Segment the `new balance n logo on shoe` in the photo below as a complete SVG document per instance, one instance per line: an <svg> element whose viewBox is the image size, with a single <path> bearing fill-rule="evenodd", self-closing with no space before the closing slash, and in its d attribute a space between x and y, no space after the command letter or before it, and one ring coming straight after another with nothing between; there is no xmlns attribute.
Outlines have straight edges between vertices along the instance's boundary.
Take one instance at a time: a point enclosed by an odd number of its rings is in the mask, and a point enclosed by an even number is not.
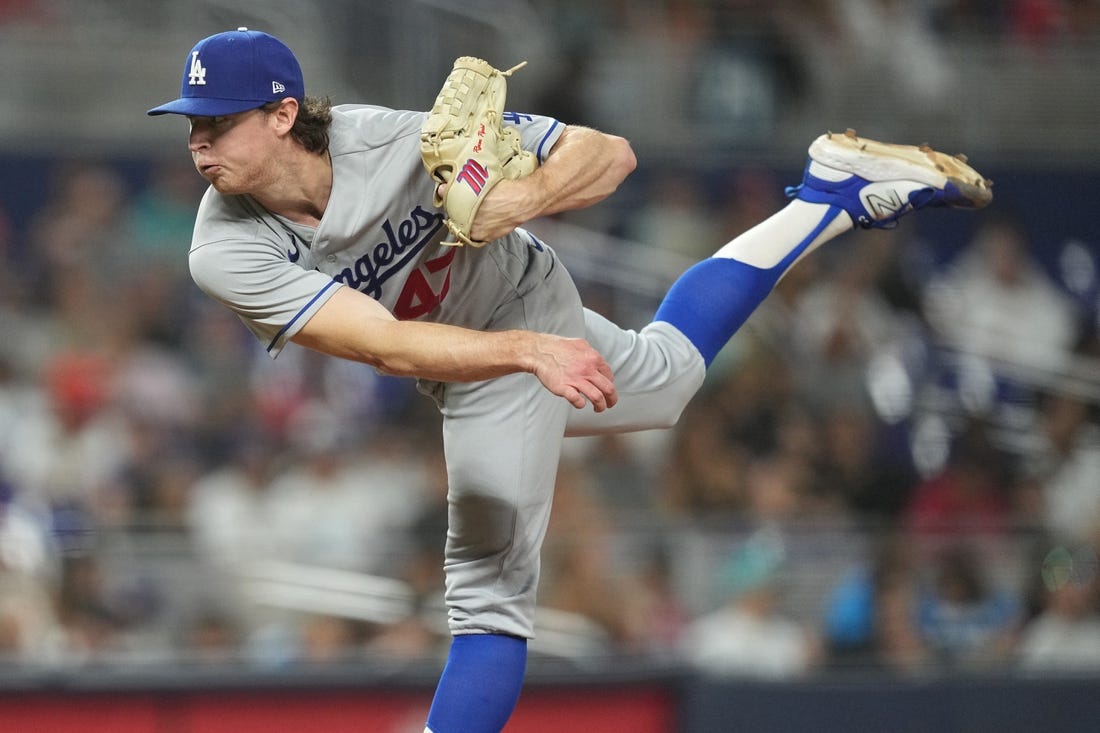
<svg viewBox="0 0 1100 733"><path fill-rule="evenodd" d="M205 85L206 70L202 65L198 57L198 51L192 52L192 60L189 73L189 85Z"/></svg>
<svg viewBox="0 0 1100 733"><path fill-rule="evenodd" d="M904 201L897 190L891 190L879 193L873 192L864 193L863 202L867 210L875 220L881 220L898 214L908 207L908 202Z"/></svg>

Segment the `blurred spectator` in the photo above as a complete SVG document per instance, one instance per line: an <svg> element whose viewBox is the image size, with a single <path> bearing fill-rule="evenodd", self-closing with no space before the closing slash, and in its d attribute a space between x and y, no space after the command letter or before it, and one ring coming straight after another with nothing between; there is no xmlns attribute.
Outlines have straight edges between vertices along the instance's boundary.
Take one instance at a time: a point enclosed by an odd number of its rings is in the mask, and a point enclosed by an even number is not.
<svg viewBox="0 0 1100 733"><path fill-rule="evenodd" d="M868 365L876 355L893 347L900 338L899 322L892 308L882 298L875 287L884 262L883 245L889 246L891 242L880 237L868 237L846 247L819 253L828 265L818 270L822 275L800 298L793 320L793 337L797 350L791 366L798 384L800 399L813 406L826 409L836 405L858 405L868 401L866 381Z"/></svg>
<svg viewBox="0 0 1100 733"><path fill-rule="evenodd" d="M659 660L677 660L683 636L690 621L688 606L675 584L676 569L673 563L675 552L664 545L651 550L644 558L638 569L636 586L631 592L636 595L643 626L641 637L628 651L638 652Z"/></svg>
<svg viewBox="0 0 1100 733"><path fill-rule="evenodd" d="M29 231L28 264L37 284L33 291L46 304L55 303L76 282L87 281L96 290L106 287L126 263L122 251L125 227L124 221L128 192L120 175L109 165L97 162L74 162L57 166L53 173L54 191L32 219Z"/></svg>
<svg viewBox="0 0 1100 733"><path fill-rule="evenodd" d="M237 622L229 613L212 608L203 610L185 625L183 637L180 641L181 657L188 662L209 665L224 665L238 663L242 661L242 634Z"/></svg>
<svg viewBox="0 0 1100 733"><path fill-rule="evenodd" d="M779 613L784 551L781 538L766 531L760 531L736 549L726 564L720 580L727 599L722 607L692 621L685 631L682 648L685 661L705 674L722 677L755 677L769 679L787 679L804 675L821 662L821 644L810 630Z"/></svg>
<svg viewBox="0 0 1100 733"><path fill-rule="evenodd" d="M172 434L178 439L193 432L200 418L197 399L201 389L195 375L177 351L157 344L139 335L131 339L119 338L112 356L114 373L112 383L114 403L135 421L146 425L150 429Z"/></svg>
<svg viewBox="0 0 1100 733"><path fill-rule="evenodd" d="M103 162L58 162L52 171L53 188L41 206L30 215L19 267L22 294L16 295L13 311L6 315L0 348L19 375L31 378L46 371L52 361L67 352L89 350L109 355L118 334L128 334L135 317L123 299L124 288L115 283L121 259L122 217L128 193L120 174Z"/></svg>
<svg viewBox="0 0 1100 733"><path fill-rule="evenodd" d="M7 667L23 667L32 668L52 665L57 661L57 625L50 599L43 586L32 579L8 573L0 568L0 669Z"/></svg>
<svg viewBox="0 0 1100 733"><path fill-rule="evenodd" d="M207 184L198 176L190 160L169 159L153 161L149 179L130 201L124 214L130 265L135 274L161 270L178 287L188 282L187 255L190 248L196 210Z"/></svg>
<svg viewBox="0 0 1100 733"><path fill-rule="evenodd" d="M449 631L441 620L447 616L443 596L445 582L443 563L448 521L446 466L440 445L439 450L426 450L422 457L425 469L425 496L414 517L408 522L406 534L406 552L395 564L395 577L409 585L413 595L413 607L407 618L374 629L365 642L364 652L371 655L380 655L389 660L419 659L428 657L445 659L450 640Z"/></svg>
<svg viewBox="0 0 1100 733"><path fill-rule="evenodd" d="M14 440L20 431L19 423L32 411L41 409L44 396L42 387L28 379L22 378L8 360L0 355L0 483L0 499L8 501L14 492L6 467L6 456L10 454L9 444Z"/></svg>
<svg viewBox="0 0 1100 733"><path fill-rule="evenodd" d="M256 353L260 349L234 314L205 298L188 311L190 316L183 327L180 350L174 352L179 364L191 377L190 387L194 390L191 394L194 423L192 439L196 450L211 466L227 459L225 447L234 444L241 429L242 417L255 411L251 366L256 359L269 357Z"/></svg>
<svg viewBox="0 0 1100 733"><path fill-rule="evenodd" d="M84 664L101 663L121 654L125 647L125 625L122 609L115 607L107 587L101 560L92 552L67 554L63 559L61 577L56 599L56 611L63 638L62 648L65 662L69 664Z"/></svg>
<svg viewBox="0 0 1100 733"><path fill-rule="evenodd" d="M1053 534L1077 541L1089 540L1100 528L1100 453L1100 428L1095 421L1095 408L1083 399L1066 394L1051 393L1042 398L1039 419L1039 429L1035 434L1037 444L1027 457L1028 480L1036 489L1035 506L1029 507L1044 529Z"/></svg>
<svg viewBox="0 0 1100 733"><path fill-rule="evenodd" d="M745 448L729 441L726 437L722 417L714 404L706 400L696 400L688 405L672 437L673 443L671 453L659 479L659 498L661 509L671 516L702 519L729 518L742 512L748 503L744 476L749 456Z"/></svg>
<svg viewBox="0 0 1100 733"><path fill-rule="evenodd" d="M883 668L901 674L910 674L926 672L930 669L933 656L929 646L922 637L917 621L919 590L915 580L915 568L891 567L887 565L881 569L876 594L876 659Z"/></svg>
<svg viewBox="0 0 1100 733"><path fill-rule="evenodd" d="M694 401L704 401L712 404L717 413L723 438L755 455L766 455L779 449L784 422L799 404L796 378L797 366L787 354L760 344L758 348L747 349L735 357L736 361L730 364L727 372L708 375L709 383L705 384L706 395Z"/></svg>
<svg viewBox="0 0 1100 733"><path fill-rule="evenodd" d="M978 421L970 421L955 439L946 463L940 470L917 484L905 509L904 519L908 527L918 533L930 535L959 536L1005 532L1010 526L1016 480L1008 466L1008 456L991 442L988 425Z"/></svg>
<svg viewBox="0 0 1100 733"><path fill-rule="evenodd" d="M896 115L901 109L916 114L926 114L953 91L956 83L955 72L947 61L938 37L933 30L933 18L929 3L913 3L902 0L845 0L834 4L839 25L843 30L846 50L851 54L849 70L854 74L860 71L888 77L894 81L896 95L891 99Z"/></svg>
<svg viewBox="0 0 1100 733"><path fill-rule="evenodd" d="M222 570L239 570L243 564L271 557L274 551L274 540L272 536L268 490L279 465L279 449L260 430L243 428L226 460L198 478L191 488L187 520L194 548L200 561Z"/></svg>
<svg viewBox="0 0 1100 733"><path fill-rule="evenodd" d="M828 409L821 418L820 447L814 478L815 491L825 499L836 501L860 518L878 524L893 524L898 520L909 501L911 492L918 479L909 462L888 443L888 430L869 409L857 403Z"/></svg>
<svg viewBox="0 0 1100 733"><path fill-rule="evenodd" d="M190 246L195 213L205 185L187 159L173 162L155 161L148 180L127 203L121 215L119 246L122 261L115 275L115 284L122 289L137 330L148 341L163 345L178 346L181 342L180 313L187 309L188 299L194 292L187 268L187 256Z"/></svg>
<svg viewBox="0 0 1100 733"><path fill-rule="evenodd" d="M695 83L701 60L712 46L717 27L713 20L712 9L705 4L686 0L659 0L655 2L615 4L616 16L607 33L591 48L589 72L583 81L591 125L609 128L613 126L622 134L632 139L652 139L655 134L658 140L667 141L669 129L687 130L696 124ZM652 109L665 109L667 118L654 129Z"/></svg>
<svg viewBox="0 0 1100 733"><path fill-rule="evenodd" d="M131 530L186 534L189 530L189 517L192 500L191 489L202 474L202 466L190 450L185 446L166 446L164 451L137 470L131 471L125 478L132 497L134 511L131 521Z"/></svg>
<svg viewBox="0 0 1100 733"><path fill-rule="evenodd" d="M289 434L295 438L292 445L299 460L289 465L274 478L269 489L269 530L274 541L276 558L295 562L362 571L389 573L405 534L426 500L428 481L435 478L410 441L414 439L396 427L388 432L384 441L373 441L365 453L358 453L354 430L324 405L311 402L293 418Z"/></svg>
<svg viewBox="0 0 1100 733"><path fill-rule="evenodd" d="M750 317L746 323L721 352L708 370L706 379L711 384L720 383L731 377L730 372L743 366L746 360L770 357L777 360L783 372L792 372L797 366L796 360L800 357L797 320L801 302L820 277L821 257L810 257L800 261L788 271L761 305Z"/></svg>
<svg viewBox="0 0 1100 733"><path fill-rule="evenodd" d="M941 276L929 283L925 292L925 310L938 337L946 348L985 359L996 376L1023 375L1024 382L1042 379L1065 368L1079 330L1079 321L1071 300L1034 259L1028 234L1021 221L1008 214L987 214L975 238Z"/></svg>
<svg viewBox="0 0 1100 733"><path fill-rule="evenodd" d="M873 545L865 562L847 571L832 589L827 600L823 628L829 662L843 668L866 666L904 675L925 671L931 660L929 648L921 637L917 622L920 584L918 559L904 537L889 532Z"/></svg>
<svg viewBox="0 0 1100 733"><path fill-rule="evenodd" d="M807 467L816 459L817 429L804 418L792 390L792 363L766 344L750 343L741 353L731 354L725 373L711 376L704 388L705 396L690 403L673 432L671 451L657 481L660 505L670 514L708 520L729 519L754 508L764 515L802 513L808 498ZM773 494L766 490L769 483L777 490Z"/></svg>
<svg viewBox="0 0 1100 733"><path fill-rule="evenodd" d="M747 467L745 478L747 496L746 515L753 520L782 524L815 514L831 513L838 508L835 503L813 501L811 478L813 471L808 457L793 453L776 451L771 453L754 456Z"/></svg>
<svg viewBox="0 0 1100 733"><path fill-rule="evenodd" d="M301 646L301 662L310 665L320 665L346 662L356 657L360 645L361 625L350 619L330 615L312 614L303 619L300 624Z"/></svg>
<svg viewBox="0 0 1100 733"><path fill-rule="evenodd" d="M438 623L440 613L445 613L441 598L438 606L425 606L419 603L408 617L386 625L369 634L363 645L363 652L369 656L375 656L391 663L398 661L426 659L445 660L451 639L448 629Z"/></svg>
<svg viewBox="0 0 1100 733"><path fill-rule="evenodd" d="M641 521L651 516L657 505L655 474L662 463L668 458L668 435L661 431L644 431L639 433L613 434L571 439L565 443L564 452L566 459L582 463L601 500L621 518L633 517Z"/></svg>
<svg viewBox="0 0 1100 733"><path fill-rule="evenodd" d="M921 636L940 664L950 667L973 668L993 668L1007 659L1011 652L1022 610L1020 599L1009 589L998 587L987 568L988 560L976 544L958 542L947 546L934 556L930 578L921 594L918 619Z"/></svg>
<svg viewBox="0 0 1100 733"><path fill-rule="evenodd" d="M708 195L702 181L694 173L660 169L649 182L644 207L629 218L625 233L627 238L657 250L678 253L694 260L710 255L718 238L716 221L710 211ZM639 256L645 257L645 252L639 252Z"/></svg>
<svg viewBox="0 0 1100 733"><path fill-rule="evenodd" d="M147 528L151 526L177 531L185 529L189 487L206 466L201 463L196 432L199 421L196 396L200 389L193 374L176 352L135 334L119 334L111 356L113 369L113 401L128 428L130 450L126 467L118 478L116 491L104 500L102 515L106 524Z"/></svg>
<svg viewBox="0 0 1100 733"><path fill-rule="evenodd" d="M719 202L718 221L719 239L730 240L763 221L784 206L786 201L782 195L783 187L778 176L770 169L750 165L741 167L732 172L726 185L727 189Z"/></svg>
<svg viewBox="0 0 1100 733"><path fill-rule="evenodd" d="M275 558L312 565L362 570L376 558L368 551L371 542L385 544L386 538L370 534L374 521L374 509L369 492L362 490L361 477L356 477L348 470L345 457L335 444L329 443L309 447L300 464L292 464L275 476L268 490L268 527L274 546ZM324 441L334 440L330 435Z"/></svg>
<svg viewBox="0 0 1100 733"><path fill-rule="evenodd" d="M540 604L556 611L574 614L597 625L602 634L593 636L589 641L593 648L601 648L604 634L611 647L605 650L637 651L650 643L644 606L635 577L618 565L615 550L616 535L605 506L601 502L580 465L564 461L559 470L555 493L555 506L543 551L544 565Z"/></svg>
<svg viewBox="0 0 1100 733"><path fill-rule="evenodd" d="M56 661L58 650L58 623L49 589L58 577L57 550L40 518L12 502L9 495L0 498L0 665L49 665Z"/></svg>
<svg viewBox="0 0 1100 733"><path fill-rule="evenodd" d="M1016 650L1018 664L1024 671L1040 673L1095 673L1100 671L1100 586L1098 582L1096 553L1084 544L1072 553L1062 545L1048 553L1043 569L1039 612L1023 626Z"/></svg>
<svg viewBox="0 0 1100 733"><path fill-rule="evenodd" d="M701 50L701 57L695 64L696 77L693 81L692 122L703 128L710 139L724 143L737 143L764 138L778 127L795 118L808 93L807 76L810 71L803 37L792 32L789 9L795 4L787 2L774 2L767 5L739 0L727 0L714 4L711 36ZM815 10L810 3L802 2L796 12L816 18Z"/></svg>
<svg viewBox="0 0 1100 733"><path fill-rule="evenodd" d="M44 507L74 507L96 515L101 501L111 503L109 495L117 489L117 480L131 457L131 443L126 420L111 404L111 365L97 353L73 352L59 355L43 376L43 400L28 414L23 415L21 429L13 434L0 460L0 467L16 488L17 498Z"/></svg>

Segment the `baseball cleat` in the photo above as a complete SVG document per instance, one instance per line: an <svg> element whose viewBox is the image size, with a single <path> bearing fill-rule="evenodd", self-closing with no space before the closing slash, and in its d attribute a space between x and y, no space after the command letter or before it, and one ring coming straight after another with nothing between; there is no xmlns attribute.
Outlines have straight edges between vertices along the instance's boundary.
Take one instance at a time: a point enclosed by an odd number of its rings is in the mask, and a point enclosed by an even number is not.
<svg viewBox="0 0 1100 733"><path fill-rule="evenodd" d="M888 228L894 226L899 218L912 211L926 207L982 208L992 201L992 183L968 165L964 155L951 156L936 151L927 145L914 146L883 143L859 137L850 129L842 134L828 133L817 138L809 147L809 158L801 185L787 188L787 195L801 200L838 206L849 214L856 226L864 228Z"/></svg>

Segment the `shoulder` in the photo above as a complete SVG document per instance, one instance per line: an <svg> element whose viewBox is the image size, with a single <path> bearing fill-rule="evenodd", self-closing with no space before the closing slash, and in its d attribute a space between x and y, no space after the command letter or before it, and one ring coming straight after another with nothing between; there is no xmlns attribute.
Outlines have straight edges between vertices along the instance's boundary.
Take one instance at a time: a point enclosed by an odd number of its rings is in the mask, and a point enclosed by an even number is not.
<svg viewBox="0 0 1100 733"><path fill-rule="evenodd" d="M238 273L252 271L272 261L286 264L293 255L294 243L287 232L265 211L248 196L224 196L210 188L199 205L189 256L189 265L193 278L202 287L221 279L234 271Z"/></svg>
<svg viewBox="0 0 1100 733"><path fill-rule="evenodd" d="M427 116L426 112L399 110L373 105L339 105L332 108L332 122L330 126L330 152L335 155L382 147L402 139L410 138L418 144L420 130Z"/></svg>

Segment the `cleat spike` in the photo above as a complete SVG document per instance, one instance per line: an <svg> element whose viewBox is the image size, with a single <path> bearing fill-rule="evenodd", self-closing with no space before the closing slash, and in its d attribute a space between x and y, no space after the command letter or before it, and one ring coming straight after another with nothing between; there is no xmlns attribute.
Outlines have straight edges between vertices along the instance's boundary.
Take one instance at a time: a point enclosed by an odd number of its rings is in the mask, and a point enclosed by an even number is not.
<svg viewBox="0 0 1100 733"><path fill-rule="evenodd" d="M952 156L957 160L963 163L968 163L968 156L962 153L959 153Z"/></svg>
<svg viewBox="0 0 1100 733"><path fill-rule="evenodd" d="M847 128L844 134L849 138L853 139L857 139L856 131L852 128Z"/></svg>

